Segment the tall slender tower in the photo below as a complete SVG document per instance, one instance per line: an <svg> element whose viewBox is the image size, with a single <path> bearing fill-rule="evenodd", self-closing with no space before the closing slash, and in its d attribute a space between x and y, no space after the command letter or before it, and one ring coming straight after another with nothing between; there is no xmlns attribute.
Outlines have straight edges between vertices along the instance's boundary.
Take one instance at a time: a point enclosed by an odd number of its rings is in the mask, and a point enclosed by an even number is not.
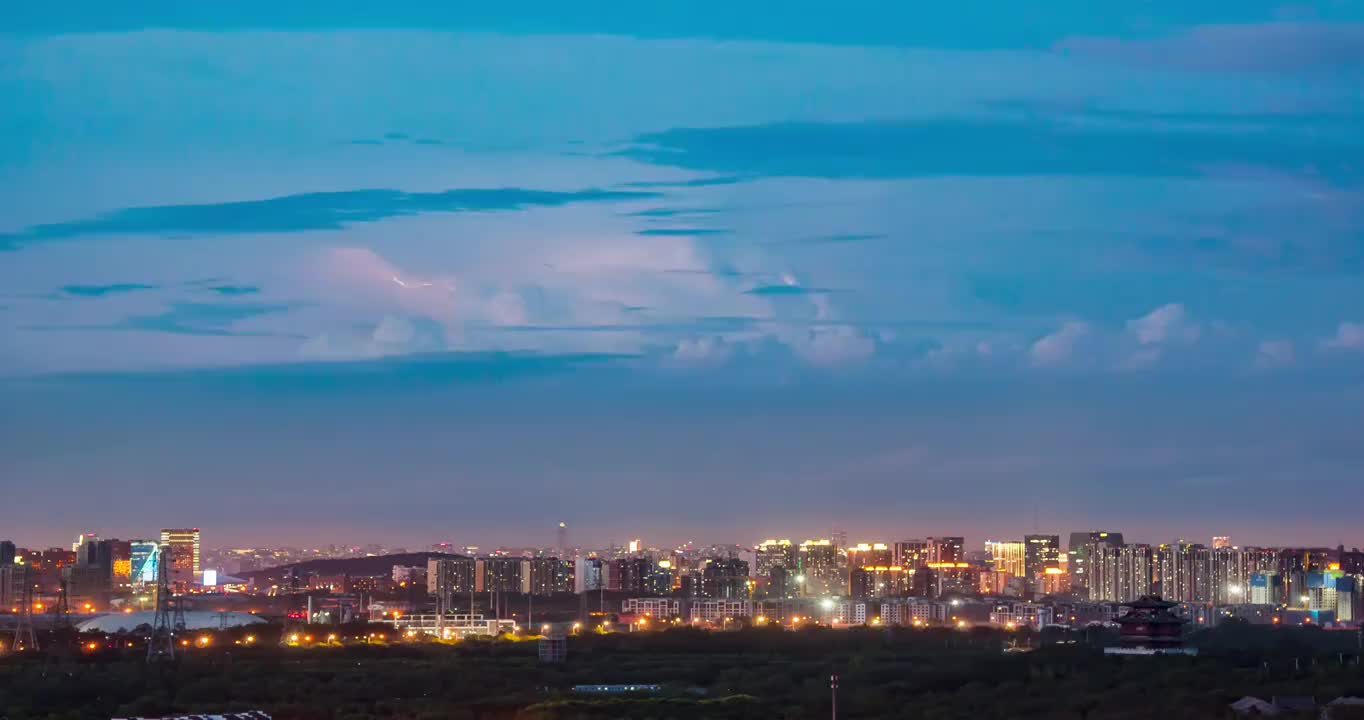
<svg viewBox="0 0 1364 720"><path fill-rule="evenodd" d="M30 580L27 566L23 566L22 578L24 590L20 593L22 604L13 638L11 649L16 652L27 651L37 651L39 648L32 622L33 594L33 584Z"/></svg>
<svg viewBox="0 0 1364 720"><path fill-rule="evenodd" d="M164 562L158 564L158 576L156 594L156 612L151 635L148 637L147 654L147 662L168 661L174 660L174 631L171 615L171 596L168 564Z"/></svg>
<svg viewBox="0 0 1364 720"><path fill-rule="evenodd" d="M567 559L568 548L567 539L567 528L566 523L562 521L558 523L556 543L556 551L558 559L562 560Z"/></svg>

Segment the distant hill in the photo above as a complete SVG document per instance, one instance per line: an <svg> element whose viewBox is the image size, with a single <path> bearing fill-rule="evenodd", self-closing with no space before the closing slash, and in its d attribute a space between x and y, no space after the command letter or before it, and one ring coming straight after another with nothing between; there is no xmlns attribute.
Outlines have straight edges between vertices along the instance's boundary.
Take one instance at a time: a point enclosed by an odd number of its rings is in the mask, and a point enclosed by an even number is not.
<svg viewBox="0 0 1364 720"><path fill-rule="evenodd" d="M284 576L288 570L293 569L304 574L317 574L326 576L347 575L354 577L374 577L391 575L393 566L416 566L425 567L430 558L445 558L454 559L466 557L461 555L435 552L416 552L366 557L331 559L319 559L258 570L239 572L236 576L260 582L268 578L279 578Z"/></svg>

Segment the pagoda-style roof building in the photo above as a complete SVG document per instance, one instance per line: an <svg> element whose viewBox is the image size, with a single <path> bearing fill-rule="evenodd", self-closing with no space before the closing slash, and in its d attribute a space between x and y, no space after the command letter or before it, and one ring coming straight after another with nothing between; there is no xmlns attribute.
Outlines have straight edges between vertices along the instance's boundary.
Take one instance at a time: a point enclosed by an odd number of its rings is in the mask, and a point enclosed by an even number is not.
<svg viewBox="0 0 1364 720"><path fill-rule="evenodd" d="M1164 600L1158 596L1144 596L1136 600L1122 604L1129 611L1115 619L1120 626L1120 640L1123 647L1134 648L1167 649L1181 647L1183 640L1183 626L1187 621L1170 611L1177 603Z"/></svg>

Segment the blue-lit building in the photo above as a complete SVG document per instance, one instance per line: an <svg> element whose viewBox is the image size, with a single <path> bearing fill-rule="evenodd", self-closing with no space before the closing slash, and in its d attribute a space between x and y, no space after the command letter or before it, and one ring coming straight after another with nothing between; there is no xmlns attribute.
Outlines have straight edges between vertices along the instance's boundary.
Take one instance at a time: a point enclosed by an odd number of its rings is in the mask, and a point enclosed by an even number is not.
<svg viewBox="0 0 1364 720"><path fill-rule="evenodd" d="M133 540L130 544L130 558L131 562L130 581L134 588L142 588L155 585L157 581L157 576L160 559L160 547L158 542L153 540Z"/></svg>

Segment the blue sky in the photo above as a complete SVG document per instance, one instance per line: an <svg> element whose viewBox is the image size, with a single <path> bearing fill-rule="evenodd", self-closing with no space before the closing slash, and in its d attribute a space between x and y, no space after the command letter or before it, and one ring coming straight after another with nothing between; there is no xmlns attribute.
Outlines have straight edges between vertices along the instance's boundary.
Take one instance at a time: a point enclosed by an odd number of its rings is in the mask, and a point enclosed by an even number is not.
<svg viewBox="0 0 1364 720"><path fill-rule="evenodd" d="M131 10L90 2L21 9L0 41L0 442L0 469L16 539L42 545L90 528L131 537L166 525L199 524L210 542L548 542L561 519L585 542L816 536L837 525L871 540L945 534L1002 536L1103 527L1152 541L1230 533L1242 542L1363 543L1356 510L1364 453L1364 11L1352 2L1147 3L1109 10L1067 0L1015 11L972 0L929 11L895 3L600 3L587 7L345 2L286 10L253 0L224 8L148 1Z"/></svg>

